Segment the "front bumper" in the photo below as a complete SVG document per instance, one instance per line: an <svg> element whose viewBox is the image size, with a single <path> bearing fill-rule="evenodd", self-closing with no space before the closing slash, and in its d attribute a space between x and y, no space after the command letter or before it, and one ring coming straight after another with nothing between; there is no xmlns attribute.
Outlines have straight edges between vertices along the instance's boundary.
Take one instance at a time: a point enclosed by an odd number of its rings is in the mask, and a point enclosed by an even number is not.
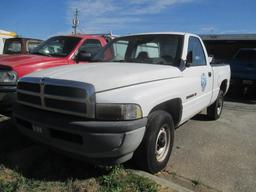
<svg viewBox="0 0 256 192"><path fill-rule="evenodd" d="M16 98L16 86L0 86L0 113L3 112L11 111L12 109L13 103L15 102Z"/></svg>
<svg viewBox="0 0 256 192"><path fill-rule="evenodd" d="M27 136L34 140L48 145L56 149L79 156L86 160L101 164L113 164L125 162L131 158L134 152L140 144L143 138L147 121L147 118L133 121L121 121L117 122L103 121L91 121L76 117L35 109L17 104L14 108L14 119L20 131Z"/></svg>

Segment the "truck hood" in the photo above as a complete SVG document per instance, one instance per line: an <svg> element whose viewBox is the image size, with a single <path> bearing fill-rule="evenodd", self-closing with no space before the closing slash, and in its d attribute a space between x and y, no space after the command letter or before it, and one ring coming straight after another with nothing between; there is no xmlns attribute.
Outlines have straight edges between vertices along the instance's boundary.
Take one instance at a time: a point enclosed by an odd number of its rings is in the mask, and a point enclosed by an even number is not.
<svg viewBox="0 0 256 192"><path fill-rule="evenodd" d="M58 58L51 57L45 56L36 55L30 54L22 54L18 55L4 55L0 56L0 65L8 66L9 67L14 68L18 66L30 65L37 64L43 62L48 62L58 60Z"/></svg>
<svg viewBox="0 0 256 192"><path fill-rule="evenodd" d="M95 87L96 92L105 91L110 89L114 89L122 87L134 85L154 81L180 77L181 76L181 72L178 68L170 66L164 65L142 64L134 63L89 63L91 64L81 65L83 64L66 66L57 67L33 73L27 76L28 77L52 78L57 79L71 80L93 84Z"/></svg>

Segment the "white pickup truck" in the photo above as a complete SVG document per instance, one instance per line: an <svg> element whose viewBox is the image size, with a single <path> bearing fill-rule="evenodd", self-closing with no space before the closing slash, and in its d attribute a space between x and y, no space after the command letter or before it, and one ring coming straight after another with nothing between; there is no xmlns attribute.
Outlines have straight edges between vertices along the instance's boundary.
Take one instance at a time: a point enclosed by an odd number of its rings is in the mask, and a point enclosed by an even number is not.
<svg viewBox="0 0 256 192"><path fill-rule="evenodd" d="M173 145L175 128L188 120L206 108L209 119L215 120L220 117L223 105L223 98L229 87L230 77L230 67L227 65L211 66L205 47L200 38L193 33L153 33L133 35L117 38L110 43L93 59L96 62L86 65L72 65L53 68L31 74L19 80L17 87L17 103L14 109L14 119L19 129L28 137L62 151L77 155L98 164L113 164L125 162L133 157L140 168L153 173L160 171L165 167L169 159Z"/></svg>

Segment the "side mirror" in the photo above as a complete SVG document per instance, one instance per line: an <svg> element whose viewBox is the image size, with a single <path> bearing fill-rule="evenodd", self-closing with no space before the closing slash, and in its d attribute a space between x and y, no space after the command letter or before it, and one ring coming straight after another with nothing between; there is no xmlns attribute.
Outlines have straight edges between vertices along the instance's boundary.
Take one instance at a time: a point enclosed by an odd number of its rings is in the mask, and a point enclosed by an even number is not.
<svg viewBox="0 0 256 192"><path fill-rule="evenodd" d="M190 67L191 63L192 65L193 59L193 52L191 51L189 51L187 55L186 62L186 67Z"/></svg>
<svg viewBox="0 0 256 192"><path fill-rule="evenodd" d="M84 51L79 51L76 57L76 62L83 61L91 61L92 59L92 54L88 52Z"/></svg>
<svg viewBox="0 0 256 192"><path fill-rule="evenodd" d="M213 61L213 57L209 56L208 58L208 62L211 63Z"/></svg>
<svg viewBox="0 0 256 192"><path fill-rule="evenodd" d="M208 57L208 61L210 64L214 64L216 61L216 60L213 55L209 55Z"/></svg>

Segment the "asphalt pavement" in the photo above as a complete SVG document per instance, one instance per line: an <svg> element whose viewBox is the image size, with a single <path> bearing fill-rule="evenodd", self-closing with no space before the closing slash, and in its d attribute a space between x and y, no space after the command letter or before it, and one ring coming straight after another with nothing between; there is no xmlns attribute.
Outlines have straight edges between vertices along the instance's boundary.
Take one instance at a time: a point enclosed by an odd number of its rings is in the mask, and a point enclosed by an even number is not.
<svg viewBox="0 0 256 192"><path fill-rule="evenodd" d="M175 139L174 148L167 168L165 174L161 174L159 175L168 179L174 179L170 175L175 175L178 177L187 179L191 181L195 181L199 184L207 185L217 191L232 192L251 192L256 191L256 107L256 102L236 102L232 101L225 102L224 110L221 118L216 121L207 121L203 113L197 116L177 129L175 135ZM167 171L169 175L165 175Z"/></svg>

